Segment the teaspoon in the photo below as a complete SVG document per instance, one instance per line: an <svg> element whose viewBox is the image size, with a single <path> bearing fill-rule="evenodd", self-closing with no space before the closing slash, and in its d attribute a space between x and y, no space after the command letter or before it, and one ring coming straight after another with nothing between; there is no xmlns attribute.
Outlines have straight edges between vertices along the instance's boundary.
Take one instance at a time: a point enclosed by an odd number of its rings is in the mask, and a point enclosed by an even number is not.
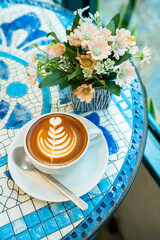
<svg viewBox="0 0 160 240"><path fill-rule="evenodd" d="M13 156L14 161L18 167L19 167L24 170L29 171L35 171L38 173L45 179L53 185L59 190L69 199L76 204L79 208L83 210L87 210L88 209L88 205L81 199L75 195L75 194L62 184L56 179L52 176L43 172L39 171L30 161L26 156L25 152L23 147L18 147L14 149Z"/></svg>

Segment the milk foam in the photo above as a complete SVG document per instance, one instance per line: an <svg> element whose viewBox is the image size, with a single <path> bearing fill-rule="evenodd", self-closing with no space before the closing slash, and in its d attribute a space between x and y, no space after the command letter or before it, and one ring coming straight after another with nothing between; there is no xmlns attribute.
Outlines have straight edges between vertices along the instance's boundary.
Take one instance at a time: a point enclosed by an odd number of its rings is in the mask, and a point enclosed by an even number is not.
<svg viewBox="0 0 160 240"><path fill-rule="evenodd" d="M75 146L77 141L77 137L70 125L70 135L63 125L63 120L59 117L51 117L49 121L50 127L49 125L49 129L47 125L48 133L47 131L47 135L43 132L47 130L45 129L47 128L39 129L39 131L37 139L37 143L40 151L45 155L51 158L57 158L64 157L71 153L73 150Z"/></svg>

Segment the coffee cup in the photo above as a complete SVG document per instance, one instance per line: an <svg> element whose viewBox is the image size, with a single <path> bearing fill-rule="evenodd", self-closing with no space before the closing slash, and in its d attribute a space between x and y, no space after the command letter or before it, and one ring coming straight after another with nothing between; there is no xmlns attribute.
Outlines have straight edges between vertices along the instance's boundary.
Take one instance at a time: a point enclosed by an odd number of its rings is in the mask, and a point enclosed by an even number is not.
<svg viewBox="0 0 160 240"><path fill-rule="evenodd" d="M86 127L79 117L74 114L68 113L54 112L56 113L49 113L41 116L35 119L29 127L26 132L24 140L24 149L27 156L34 166L41 171L50 174L61 174L66 173L70 170L83 159L88 149L89 145L94 144L98 141L99 137L101 138L102 134L101 130L96 127L92 127L88 129Z"/></svg>

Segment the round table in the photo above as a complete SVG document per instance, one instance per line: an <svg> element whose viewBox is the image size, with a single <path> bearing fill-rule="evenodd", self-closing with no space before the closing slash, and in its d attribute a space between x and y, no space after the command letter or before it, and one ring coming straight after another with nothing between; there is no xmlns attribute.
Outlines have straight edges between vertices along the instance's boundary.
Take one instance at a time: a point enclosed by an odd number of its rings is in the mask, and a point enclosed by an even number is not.
<svg viewBox="0 0 160 240"><path fill-rule="evenodd" d="M41 201L30 196L21 190L13 180L8 170L7 159L10 145L17 132L29 121L34 117L53 111L72 111L72 105L70 101L69 93L68 89L61 90L57 87L39 89L38 85L30 86L26 77L26 68L36 50L32 47L31 43L36 43L43 49L50 41L46 36L46 32L55 31L61 40L65 40L65 29L72 24L74 16L71 12L52 5L35 1L11 0L2 0L0 4L0 91L0 126L1 130L0 139L0 234L1 240L6 239L52 239L56 240L61 239L69 240L76 239L91 239L112 215L123 200L131 185L136 175L140 165L146 141L147 127L147 113L145 92L140 79L137 73L134 81L129 88L124 89L120 97L113 96L108 110L102 110L81 114L102 129L109 148L109 161L105 172L99 183L89 192L81 198L87 202L89 207L87 211L82 211L70 201L57 203Z"/></svg>

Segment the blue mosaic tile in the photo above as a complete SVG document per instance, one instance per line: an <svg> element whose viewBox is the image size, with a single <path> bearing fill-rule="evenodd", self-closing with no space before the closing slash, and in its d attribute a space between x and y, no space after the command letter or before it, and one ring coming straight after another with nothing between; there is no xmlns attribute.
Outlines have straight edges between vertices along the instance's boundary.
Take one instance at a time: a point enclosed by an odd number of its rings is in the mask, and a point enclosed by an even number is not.
<svg viewBox="0 0 160 240"><path fill-rule="evenodd" d="M99 203L103 198L103 197L104 196L100 195L96 197L91 200L94 206L97 206Z"/></svg>
<svg viewBox="0 0 160 240"><path fill-rule="evenodd" d="M16 236L16 240L32 240L28 231L26 231L21 233L17 235Z"/></svg>
<svg viewBox="0 0 160 240"><path fill-rule="evenodd" d="M45 233L48 235L58 230L58 227L54 219L52 219L54 218L50 219L42 223Z"/></svg>
<svg viewBox="0 0 160 240"><path fill-rule="evenodd" d="M9 76L9 72L8 65L2 60L0 60L0 79L5 80L5 81L8 80Z"/></svg>
<svg viewBox="0 0 160 240"><path fill-rule="evenodd" d="M12 181L14 181L12 178L12 177L9 170L8 170L3 173Z"/></svg>
<svg viewBox="0 0 160 240"><path fill-rule="evenodd" d="M88 193L90 197L91 198L95 197L101 194L101 192L97 184L92 190Z"/></svg>
<svg viewBox="0 0 160 240"><path fill-rule="evenodd" d="M1 121L7 114L9 109L9 103L7 101L3 100L1 100L0 103L0 117Z"/></svg>
<svg viewBox="0 0 160 240"><path fill-rule="evenodd" d="M72 222L78 221L79 220L83 218L83 216L82 211L77 207L76 207L72 208L72 209L67 211L70 218Z"/></svg>
<svg viewBox="0 0 160 240"><path fill-rule="evenodd" d="M65 207L66 211L67 210L76 206L73 202L69 201L63 203Z"/></svg>
<svg viewBox="0 0 160 240"><path fill-rule="evenodd" d="M4 240L5 240L13 236L14 234L11 224L8 224L0 228L0 237Z"/></svg>
<svg viewBox="0 0 160 240"><path fill-rule="evenodd" d="M10 240L16 240L16 237L12 237L10 238L8 239Z"/></svg>
<svg viewBox="0 0 160 240"><path fill-rule="evenodd" d="M89 196L90 195L86 194L82 196L81 195L81 199L84 201L90 200Z"/></svg>
<svg viewBox="0 0 160 240"><path fill-rule="evenodd" d="M51 204L50 205L51 211L53 212L54 216L55 216L65 211L64 205L61 203L53 203Z"/></svg>
<svg viewBox="0 0 160 240"><path fill-rule="evenodd" d="M71 101L70 96L70 88L68 87L61 90L59 89L61 88L57 87L59 94L59 96L60 104L64 104Z"/></svg>
<svg viewBox="0 0 160 240"><path fill-rule="evenodd" d="M41 27L41 23L39 19L35 13L32 12L25 15L19 17L13 21L12 22L4 23L1 26L1 28L3 32L6 39L6 42L7 46L11 46L12 39L12 35L13 35L15 31L22 29L29 33L28 34L27 38L16 48L20 48L22 47L26 44L29 43L35 39L46 36L46 32L43 31L39 29ZM15 27L16 25L16 29Z"/></svg>
<svg viewBox="0 0 160 240"><path fill-rule="evenodd" d="M24 217L27 227L30 228L40 223L40 221L36 212L32 212L34 213L31 213L27 215Z"/></svg>
<svg viewBox="0 0 160 240"><path fill-rule="evenodd" d="M92 211L94 208L94 207L91 200L89 200L88 202L87 200L88 208L88 209L84 211L83 212L84 217L88 216Z"/></svg>
<svg viewBox="0 0 160 240"><path fill-rule="evenodd" d="M33 240L38 240L44 237L45 235L43 228L41 224L37 225L34 227L30 229L29 230L31 236Z"/></svg>
<svg viewBox="0 0 160 240"><path fill-rule="evenodd" d="M104 127L98 124L100 124L100 118L98 114L99 113L94 112L84 117L86 118L92 122L99 128L101 129L108 145L109 153L109 155L111 155L118 152L119 151L119 147L117 143L110 132Z"/></svg>
<svg viewBox="0 0 160 240"><path fill-rule="evenodd" d="M108 189L109 189L111 185L110 181L106 178L106 179L103 180L98 183L98 185L102 193L106 193L104 192L108 191Z"/></svg>
<svg viewBox="0 0 160 240"><path fill-rule="evenodd" d="M17 220L12 222L11 224L12 224L15 234L17 234L21 232L26 230L27 228L27 227L23 218L21 218Z"/></svg>
<svg viewBox="0 0 160 240"><path fill-rule="evenodd" d="M49 206L45 206L47 207L42 208L37 211L39 217L41 221L44 221L52 217L53 217L52 211L50 210Z"/></svg>
<svg viewBox="0 0 160 240"><path fill-rule="evenodd" d="M9 96L13 98L19 98L23 96L27 93L28 89L27 85L23 83L19 82L12 82L14 83L10 83L8 86L6 91Z"/></svg>
<svg viewBox="0 0 160 240"><path fill-rule="evenodd" d="M5 157L0 158L0 167L8 163L8 155L3 156Z"/></svg>
<svg viewBox="0 0 160 240"><path fill-rule="evenodd" d="M24 106L17 102L4 128L9 129L18 129L20 128L33 118L31 111L25 106Z"/></svg>
<svg viewBox="0 0 160 240"><path fill-rule="evenodd" d="M63 213L55 217L56 223L57 221L58 226L60 229L72 223L71 222L71 221L69 217L66 212L64 213Z"/></svg>

